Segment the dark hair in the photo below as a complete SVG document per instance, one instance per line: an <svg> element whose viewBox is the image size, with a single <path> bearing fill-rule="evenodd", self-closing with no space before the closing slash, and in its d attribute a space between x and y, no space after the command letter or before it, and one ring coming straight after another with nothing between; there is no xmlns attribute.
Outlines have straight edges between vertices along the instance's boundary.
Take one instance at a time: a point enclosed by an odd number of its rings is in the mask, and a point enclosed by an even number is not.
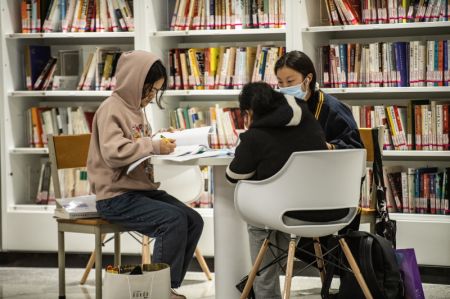
<svg viewBox="0 0 450 299"><path fill-rule="evenodd" d="M264 82L255 82L251 83L248 83L244 85L239 96L239 106L242 111L251 109L253 112L253 116L255 119L268 113L269 113L279 106L283 104L284 95L272 89L270 85Z"/></svg>
<svg viewBox="0 0 450 299"><path fill-rule="evenodd" d="M168 79L167 75L167 71L165 67L160 60L156 60L151 67L148 72L145 79L142 94L142 99L150 92L153 87L153 84L160 79L165 79L159 93L156 96L156 102L159 108L163 109L161 103L161 99L167 87L167 83Z"/></svg>
<svg viewBox="0 0 450 299"><path fill-rule="evenodd" d="M300 73L305 77L310 73L313 75L312 79L309 84L309 87L312 92L314 92L316 83L316 73L313 62L311 60L306 54L300 51L290 51L279 58L275 65L274 72L275 70L275 75L278 71L278 70L284 67L288 67Z"/></svg>

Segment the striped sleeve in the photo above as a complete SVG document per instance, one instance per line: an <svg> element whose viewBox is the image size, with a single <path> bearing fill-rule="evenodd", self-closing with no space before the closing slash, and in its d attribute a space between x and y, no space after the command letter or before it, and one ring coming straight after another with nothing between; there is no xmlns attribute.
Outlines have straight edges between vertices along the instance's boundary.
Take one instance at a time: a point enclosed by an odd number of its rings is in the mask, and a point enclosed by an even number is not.
<svg viewBox="0 0 450 299"><path fill-rule="evenodd" d="M256 168L258 164L258 160L255 154L252 150L251 138L247 134L251 132L247 132L240 135L240 142L235 151L235 157L227 168L226 171L226 176L227 180L231 183L235 183L240 180L250 179L254 176L256 172Z"/></svg>

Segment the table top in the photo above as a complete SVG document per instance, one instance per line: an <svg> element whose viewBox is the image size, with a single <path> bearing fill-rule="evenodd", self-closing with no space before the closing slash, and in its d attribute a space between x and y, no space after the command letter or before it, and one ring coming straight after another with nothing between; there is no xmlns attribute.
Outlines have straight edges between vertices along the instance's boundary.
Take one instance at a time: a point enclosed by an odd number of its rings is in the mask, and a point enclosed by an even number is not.
<svg viewBox="0 0 450 299"><path fill-rule="evenodd" d="M156 157L152 157L151 159L151 163L157 165L191 165L214 166L228 166L231 162L233 158L232 156L220 156L216 157L211 157L195 159L181 162L167 160Z"/></svg>

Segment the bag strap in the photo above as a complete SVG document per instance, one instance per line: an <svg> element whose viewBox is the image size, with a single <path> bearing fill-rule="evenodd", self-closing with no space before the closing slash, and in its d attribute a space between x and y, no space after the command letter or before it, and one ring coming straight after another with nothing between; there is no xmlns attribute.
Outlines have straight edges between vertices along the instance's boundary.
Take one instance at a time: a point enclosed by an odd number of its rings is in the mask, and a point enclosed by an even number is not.
<svg viewBox="0 0 450 299"><path fill-rule="evenodd" d="M374 181L376 186L377 196L377 211L382 221L386 221L390 220L389 215L387 208L386 195L385 197L386 187L384 184L383 166L382 159L382 155L380 149L379 141L378 137L380 128L372 128L372 137L374 149L373 173Z"/></svg>

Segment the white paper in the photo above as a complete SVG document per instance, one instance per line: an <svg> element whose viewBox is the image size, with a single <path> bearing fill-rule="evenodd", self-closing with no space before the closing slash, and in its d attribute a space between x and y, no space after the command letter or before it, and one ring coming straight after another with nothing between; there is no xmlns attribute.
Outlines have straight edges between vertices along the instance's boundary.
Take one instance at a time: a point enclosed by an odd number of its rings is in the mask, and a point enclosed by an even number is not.
<svg viewBox="0 0 450 299"><path fill-rule="evenodd" d="M186 156L184 161L191 159L195 157L187 158L188 155L192 156L209 150L208 136L211 128L211 126L198 128L188 129L180 131L170 132L156 133L152 140L160 140L162 137L167 138L174 139L177 146L174 151L170 154L166 155L150 155L142 158L134 162L128 167L127 171L127 175L136 168L139 164L152 157L158 157L169 160L178 161L182 161L173 158Z"/></svg>
<svg viewBox="0 0 450 299"><path fill-rule="evenodd" d="M167 160L181 162L208 157L213 157L230 155L231 151L227 149L224 149L220 150L208 150L201 153L193 154L189 154L178 156L164 155L162 155L152 156L157 158L163 160Z"/></svg>
<svg viewBox="0 0 450 299"><path fill-rule="evenodd" d="M168 132L158 133L154 136L153 140L160 140L162 135L166 138L176 139L175 140L177 147L180 146L197 145L201 145L209 147L208 139L208 135L210 131L211 127L210 126L206 127L196 128L178 131L172 132L174 133Z"/></svg>

